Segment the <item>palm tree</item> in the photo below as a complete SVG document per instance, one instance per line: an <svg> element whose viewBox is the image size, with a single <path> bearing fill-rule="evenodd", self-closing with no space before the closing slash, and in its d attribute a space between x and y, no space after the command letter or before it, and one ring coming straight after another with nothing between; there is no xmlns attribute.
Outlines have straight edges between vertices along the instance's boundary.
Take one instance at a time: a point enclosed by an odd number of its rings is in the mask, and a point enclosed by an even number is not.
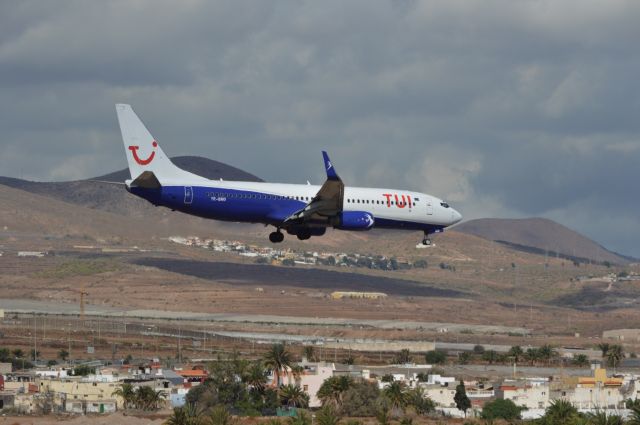
<svg viewBox="0 0 640 425"><path fill-rule="evenodd" d="M133 387L130 383L123 383L120 387L116 389L112 392L112 396L117 396L123 398L123 405L124 409L128 409L133 402L134 404L136 394Z"/></svg>
<svg viewBox="0 0 640 425"><path fill-rule="evenodd" d="M388 402L383 401L379 406L378 410L376 412L376 418L378 422L379 425L390 425L391 421L390 410L388 404Z"/></svg>
<svg viewBox="0 0 640 425"><path fill-rule="evenodd" d="M318 425L338 425L341 418L336 409L330 405L326 405L319 410L317 414L317 421Z"/></svg>
<svg viewBox="0 0 640 425"><path fill-rule="evenodd" d="M211 411L209 415L209 425L234 425L236 422L232 416L224 405L216 405Z"/></svg>
<svg viewBox="0 0 640 425"><path fill-rule="evenodd" d="M182 407L177 407L173 409L173 413L164 423L164 425L204 425L204 419L202 416L202 412L198 410L195 404L187 404Z"/></svg>
<svg viewBox="0 0 640 425"><path fill-rule="evenodd" d="M408 349L403 349L395 356L394 363L399 364L403 364L410 363L411 361L411 357L410 350Z"/></svg>
<svg viewBox="0 0 640 425"><path fill-rule="evenodd" d="M309 403L309 395L305 392L298 386L289 384L281 386L278 392L278 396L282 405L285 405L289 407L307 407Z"/></svg>
<svg viewBox="0 0 640 425"><path fill-rule="evenodd" d="M312 424L312 420L308 412L302 411L297 411L297 412L296 416L290 418L288 424L289 425L310 425Z"/></svg>
<svg viewBox="0 0 640 425"><path fill-rule="evenodd" d="M23 358L24 357L24 353L23 350L18 348L13 350L12 351L13 356L17 359Z"/></svg>
<svg viewBox="0 0 640 425"><path fill-rule="evenodd" d="M416 386L414 389L407 391L407 404L411 406L415 410L416 414L420 415L424 415L431 412L435 410L435 404L430 398L426 396L422 387Z"/></svg>
<svg viewBox="0 0 640 425"><path fill-rule="evenodd" d="M265 366L274 372L277 387L281 385L281 372L292 366L292 357L289 351L287 351L284 343L279 343L277 344L273 344L270 350L265 354L264 361Z"/></svg>
<svg viewBox="0 0 640 425"><path fill-rule="evenodd" d="M337 408L341 408L344 393L353 386L353 379L345 375L337 376L331 377L325 380L318 391L317 396L321 401L323 405L331 404Z"/></svg>
<svg viewBox="0 0 640 425"><path fill-rule="evenodd" d="M610 344L608 343L599 343L597 347L601 350L602 354L602 358L607 357L608 352L610 348Z"/></svg>
<svg viewBox="0 0 640 425"><path fill-rule="evenodd" d="M524 354L524 352L520 346L516 345L511 347L507 355L514 358L514 362L517 363L521 359Z"/></svg>
<svg viewBox="0 0 640 425"><path fill-rule="evenodd" d="M561 399L557 399L559 400L552 401L550 405L546 410L545 414L545 418L549 419L553 423L563 424L567 424L579 414L576 408L571 402Z"/></svg>
<svg viewBox="0 0 640 425"><path fill-rule="evenodd" d="M631 414L629 420L627 421L627 425L640 425L640 405L636 405L631 408Z"/></svg>
<svg viewBox="0 0 640 425"><path fill-rule="evenodd" d="M265 372L264 366L261 361L256 361L250 365L245 376L244 381L249 386L256 391L260 393L264 392L265 387L267 380Z"/></svg>
<svg viewBox="0 0 640 425"><path fill-rule="evenodd" d="M556 350L551 345L547 344L545 344L538 349L538 353L540 358L547 361L547 365L549 365L550 364L552 359L556 357L557 357L558 354Z"/></svg>
<svg viewBox="0 0 640 425"><path fill-rule="evenodd" d="M617 415L607 415L607 413L603 411L598 411L594 413L587 413L587 423L590 425L624 425L624 421L621 416Z"/></svg>
<svg viewBox="0 0 640 425"><path fill-rule="evenodd" d="M135 392L135 403L138 408L145 410L157 410L160 403L164 398L164 395L162 391L156 391L152 388L148 386L140 386Z"/></svg>
<svg viewBox="0 0 640 425"><path fill-rule="evenodd" d="M398 381L394 381L387 386L384 390L384 394L387 398L391 404L391 410L397 410L404 411L404 409L407 404L407 394L405 388L404 383Z"/></svg>
<svg viewBox="0 0 640 425"><path fill-rule="evenodd" d="M295 382L298 382L303 374L305 370L303 366L299 365L295 365L291 366L291 373L293 377Z"/></svg>
<svg viewBox="0 0 640 425"><path fill-rule="evenodd" d="M64 348L60 350L59 349L58 356L62 361L66 361L69 356L69 352L65 349Z"/></svg>
<svg viewBox="0 0 640 425"><path fill-rule="evenodd" d="M608 351L606 356L608 365L613 367L615 371L615 369L620 363L624 358L624 353L622 345L611 345Z"/></svg>
<svg viewBox="0 0 640 425"><path fill-rule="evenodd" d="M573 364L579 367L584 367L589 365L589 358L584 354L577 354L573 359Z"/></svg>
<svg viewBox="0 0 640 425"><path fill-rule="evenodd" d="M304 346L303 349L303 354L306 359L310 362L314 361L315 357L315 350L313 346Z"/></svg>

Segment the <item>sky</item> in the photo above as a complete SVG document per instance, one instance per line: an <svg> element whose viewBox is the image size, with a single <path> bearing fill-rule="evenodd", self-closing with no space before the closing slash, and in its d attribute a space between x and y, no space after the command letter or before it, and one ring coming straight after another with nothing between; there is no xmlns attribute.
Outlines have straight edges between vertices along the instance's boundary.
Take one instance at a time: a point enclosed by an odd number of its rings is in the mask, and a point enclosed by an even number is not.
<svg viewBox="0 0 640 425"><path fill-rule="evenodd" d="M617 252L640 257L640 47L640 3L636 0L496 0L204 1L125 0L121 1L0 1L0 175L43 181L59 181L94 177L127 166L113 104L130 103L168 155L202 155L243 169L270 181L320 184L324 179L320 151L326 148L346 185L401 188L429 193L447 200L468 219L484 217L548 217L582 233Z"/></svg>

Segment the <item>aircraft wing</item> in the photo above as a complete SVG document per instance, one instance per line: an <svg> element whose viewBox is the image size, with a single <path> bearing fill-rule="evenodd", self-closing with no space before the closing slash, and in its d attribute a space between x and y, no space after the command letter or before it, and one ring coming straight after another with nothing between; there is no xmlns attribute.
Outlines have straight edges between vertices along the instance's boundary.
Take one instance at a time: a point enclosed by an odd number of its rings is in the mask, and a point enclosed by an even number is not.
<svg viewBox="0 0 640 425"><path fill-rule="evenodd" d="M344 183L337 174L326 152L322 151L327 178L320 189L310 202L302 209L289 216L284 223L298 224L311 221L326 221L328 218L336 215L342 211L344 191Z"/></svg>

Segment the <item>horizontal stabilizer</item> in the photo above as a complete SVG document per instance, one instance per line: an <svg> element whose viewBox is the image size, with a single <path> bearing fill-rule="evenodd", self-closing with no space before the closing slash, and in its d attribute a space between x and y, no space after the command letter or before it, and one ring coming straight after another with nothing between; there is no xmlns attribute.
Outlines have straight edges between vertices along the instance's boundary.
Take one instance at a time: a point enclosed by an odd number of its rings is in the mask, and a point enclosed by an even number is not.
<svg viewBox="0 0 640 425"><path fill-rule="evenodd" d="M159 181L153 172L149 171L145 171L141 174L134 180L128 185L131 187L139 187L149 189L157 189L161 187L161 185Z"/></svg>

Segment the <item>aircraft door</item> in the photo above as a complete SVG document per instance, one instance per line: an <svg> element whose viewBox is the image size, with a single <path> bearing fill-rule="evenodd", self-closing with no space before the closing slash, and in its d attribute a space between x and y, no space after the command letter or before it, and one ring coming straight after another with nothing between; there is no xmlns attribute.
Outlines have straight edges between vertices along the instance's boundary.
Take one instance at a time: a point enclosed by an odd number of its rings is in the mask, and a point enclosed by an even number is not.
<svg viewBox="0 0 640 425"><path fill-rule="evenodd" d="M433 215L433 206L431 201L429 200L427 200L427 215Z"/></svg>
<svg viewBox="0 0 640 425"><path fill-rule="evenodd" d="M192 187L188 186L185 186L184 191L185 189L184 203L185 205L189 205L192 204L193 200L193 191Z"/></svg>

